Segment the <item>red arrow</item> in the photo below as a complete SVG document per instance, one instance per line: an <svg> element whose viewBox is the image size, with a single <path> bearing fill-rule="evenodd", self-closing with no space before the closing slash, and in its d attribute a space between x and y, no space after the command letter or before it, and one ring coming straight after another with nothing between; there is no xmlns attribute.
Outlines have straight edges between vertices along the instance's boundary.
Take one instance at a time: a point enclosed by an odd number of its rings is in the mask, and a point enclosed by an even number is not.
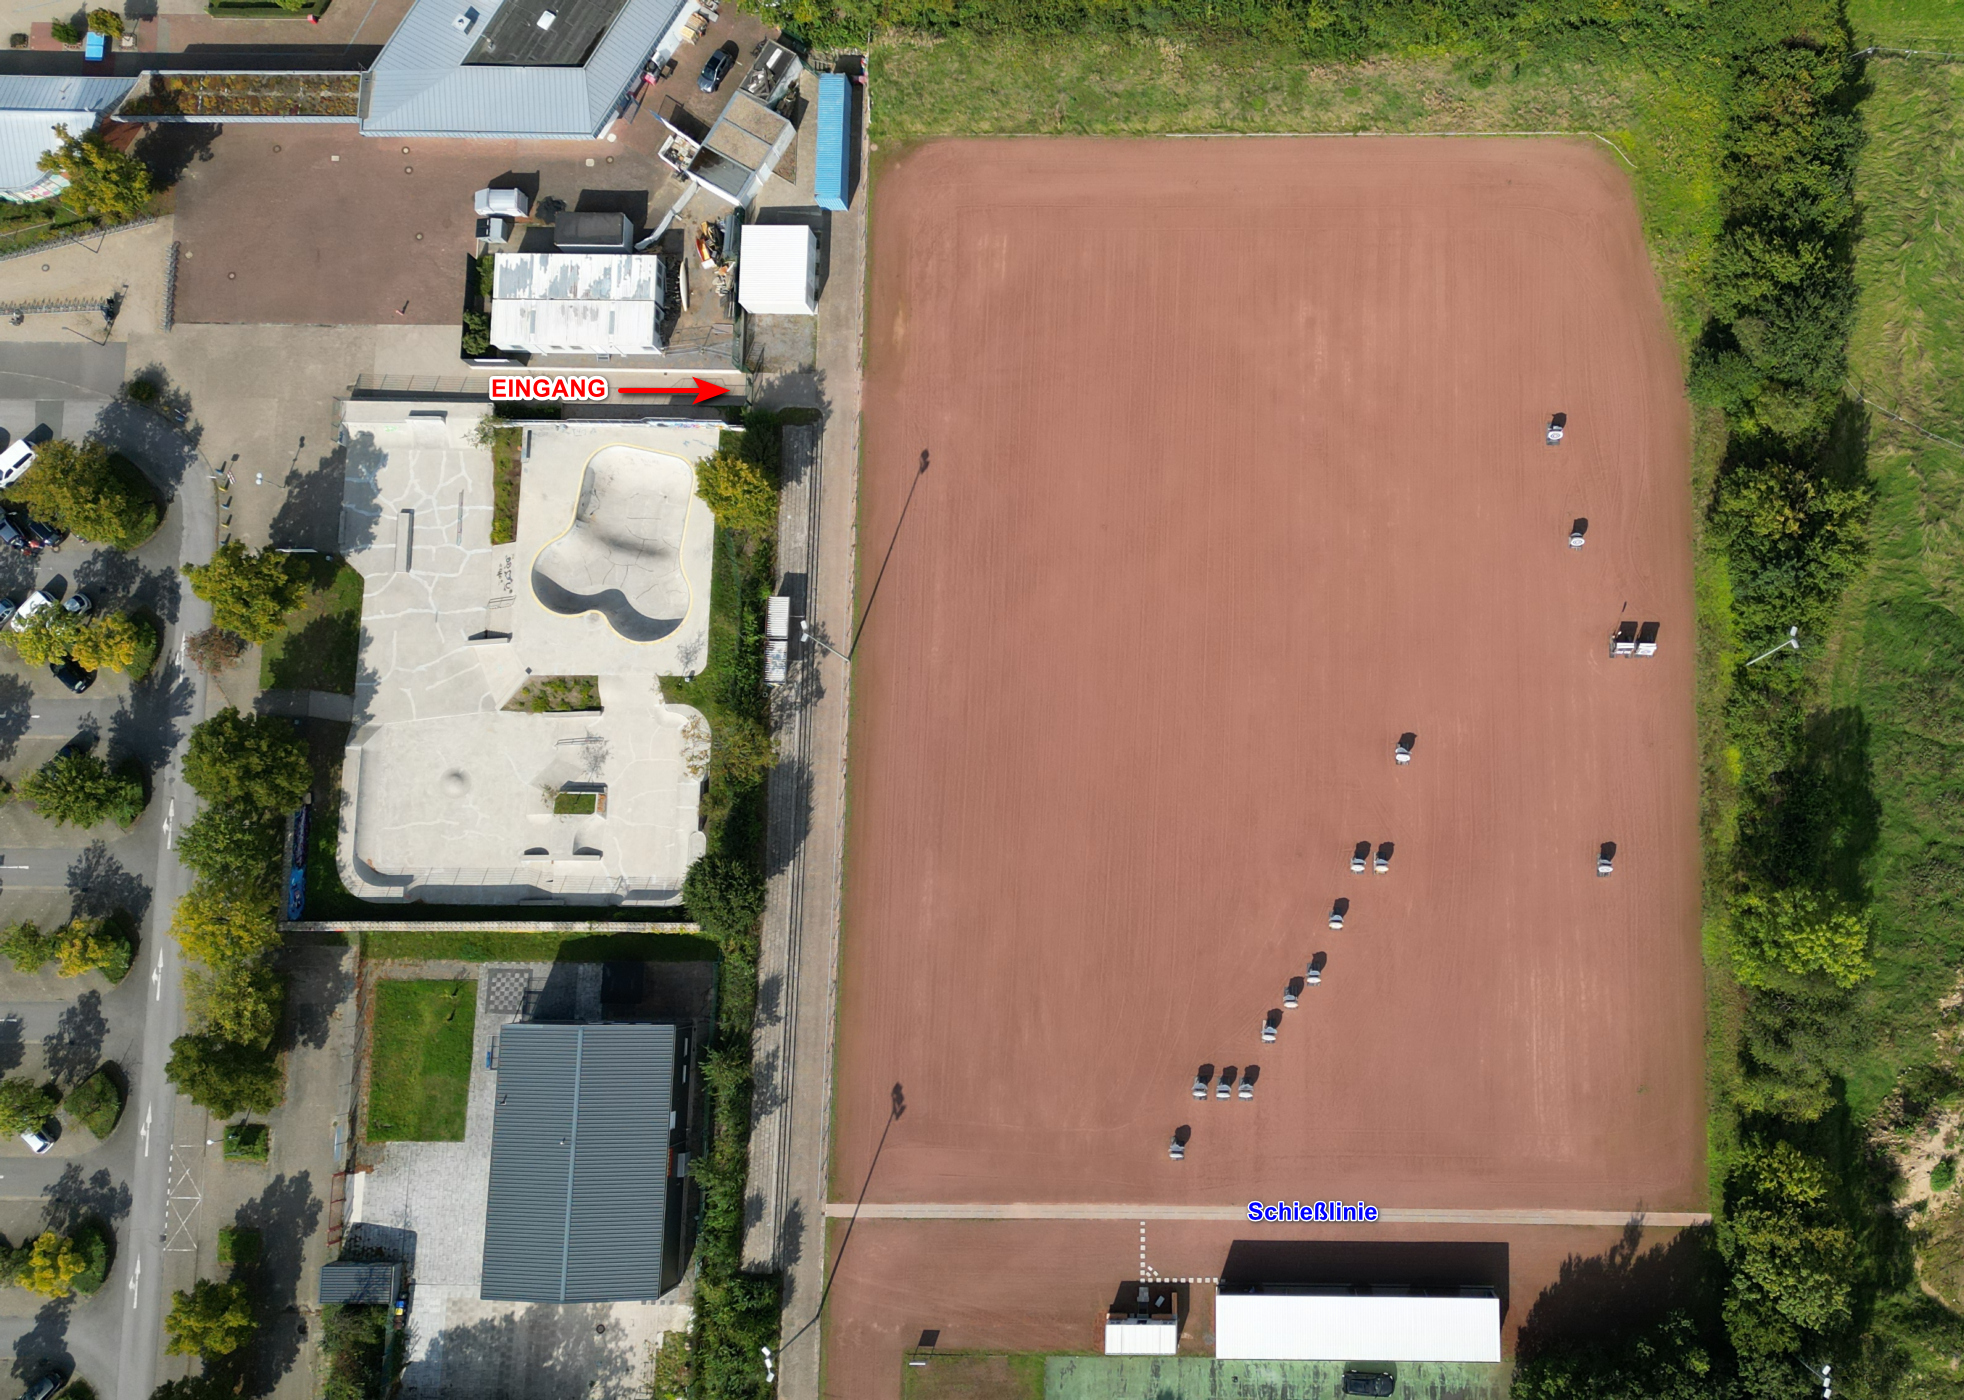
<svg viewBox="0 0 1964 1400"><path fill-rule="evenodd" d="M637 387L620 387L617 392L624 395L694 394L694 403L701 404L729 392L724 387L696 377L691 387L667 387L659 388Z"/></svg>

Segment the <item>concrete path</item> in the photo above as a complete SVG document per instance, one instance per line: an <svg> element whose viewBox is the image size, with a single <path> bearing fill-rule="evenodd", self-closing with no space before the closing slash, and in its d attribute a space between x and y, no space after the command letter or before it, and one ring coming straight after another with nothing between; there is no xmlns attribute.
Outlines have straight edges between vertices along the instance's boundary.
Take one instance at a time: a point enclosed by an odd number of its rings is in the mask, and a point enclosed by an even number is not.
<svg viewBox="0 0 1964 1400"><path fill-rule="evenodd" d="M1058 1204L1030 1203L980 1204L915 1203L833 1203L825 1205L825 1217L894 1220L1163 1220L1202 1221L1250 1220L1247 1205L1195 1206L1114 1203ZM1683 1227L1710 1224L1713 1216L1704 1212L1530 1208L1475 1209L1378 1207L1377 1224L1442 1224L1500 1226L1620 1227L1635 1221L1652 1228Z"/></svg>

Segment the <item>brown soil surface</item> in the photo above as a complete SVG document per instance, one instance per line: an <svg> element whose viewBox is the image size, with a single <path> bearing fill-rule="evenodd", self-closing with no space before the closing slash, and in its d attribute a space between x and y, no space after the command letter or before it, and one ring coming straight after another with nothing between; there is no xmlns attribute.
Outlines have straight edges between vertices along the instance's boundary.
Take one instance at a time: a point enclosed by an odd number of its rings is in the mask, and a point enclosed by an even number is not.
<svg viewBox="0 0 1964 1400"><path fill-rule="evenodd" d="M1687 424L1680 375L1624 174L1601 148L1555 141L940 141L881 171L873 232L848 878L842 951L834 1201L857 1195L899 1083L905 1104L872 1174L868 1200L1230 1203L1262 1196L1440 1207L1696 1208L1703 1196L1703 1106ZM1254 1102L1192 1101L1197 1066L1260 1067ZM1318 950L1329 964L1270 1045L1258 1039L1264 1016ZM1663 624L1656 658L1612 661L1606 638L1623 618ZM1349 873L1353 844L1395 842L1389 875ZM1056 1232L1024 1269L1080 1269ZM1051 1325L1076 1328L1103 1303L1122 1256L1081 1308ZM1194 1131L1185 1162L1168 1161L1167 1138L1183 1123ZM986 1286L950 1251L948 1287ZM1541 443L1553 410L1570 415L1563 446ZM1613 878L1594 874L1603 841L1618 844ZM1394 767L1393 743L1416 731L1414 762ZM833 1301L834 1327L853 1328L850 1293ZM1342 931L1324 925L1337 897L1353 901Z"/></svg>

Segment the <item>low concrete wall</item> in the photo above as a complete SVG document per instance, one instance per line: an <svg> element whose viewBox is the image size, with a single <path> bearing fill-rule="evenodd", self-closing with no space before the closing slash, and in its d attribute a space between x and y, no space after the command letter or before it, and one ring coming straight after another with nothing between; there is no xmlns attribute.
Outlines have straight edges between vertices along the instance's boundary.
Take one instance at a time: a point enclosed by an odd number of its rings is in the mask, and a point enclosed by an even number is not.
<svg viewBox="0 0 1964 1400"><path fill-rule="evenodd" d="M651 933L700 934L700 925L692 922L584 921L556 921L500 919L479 921L424 921L402 920L336 921L280 921L281 932L309 933L418 932L486 932L509 931L569 933Z"/></svg>

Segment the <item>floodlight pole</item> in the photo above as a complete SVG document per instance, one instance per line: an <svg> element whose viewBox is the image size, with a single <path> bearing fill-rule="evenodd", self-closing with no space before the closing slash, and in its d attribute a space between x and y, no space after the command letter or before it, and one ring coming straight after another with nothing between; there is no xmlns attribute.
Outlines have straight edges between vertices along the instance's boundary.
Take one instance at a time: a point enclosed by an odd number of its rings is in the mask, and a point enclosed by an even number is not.
<svg viewBox="0 0 1964 1400"><path fill-rule="evenodd" d="M1797 652L1801 649L1797 640L1798 626L1790 627L1788 638L1745 664L1749 667L1769 658L1777 653L1790 647Z"/></svg>
<svg viewBox="0 0 1964 1400"><path fill-rule="evenodd" d="M806 619L800 617L801 640L807 643L815 644L834 655L844 662L850 663L850 657L835 648L812 632Z"/></svg>

